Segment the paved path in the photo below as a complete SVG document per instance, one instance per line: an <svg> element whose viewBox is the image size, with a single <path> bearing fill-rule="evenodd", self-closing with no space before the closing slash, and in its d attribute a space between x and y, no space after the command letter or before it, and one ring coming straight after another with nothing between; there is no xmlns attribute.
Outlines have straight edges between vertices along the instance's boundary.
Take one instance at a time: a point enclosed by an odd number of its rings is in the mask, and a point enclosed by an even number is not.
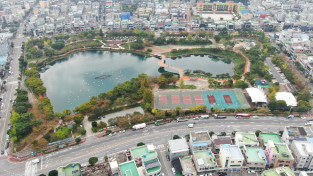
<svg viewBox="0 0 313 176"><path fill-rule="evenodd" d="M179 68L175 67L165 64L165 58L167 58L163 55L161 55L162 59L158 62L158 65L162 67L166 67L171 68L178 71L180 76L180 79L184 79L183 76L184 78L183 74L183 70Z"/></svg>
<svg viewBox="0 0 313 176"><path fill-rule="evenodd" d="M137 107L129 109L126 110L113 113L105 115L105 118L104 118L100 120L108 124L108 120L116 117L124 116L128 114L133 114L135 112L139 112L143 114L144 114L144 112L142 108L140 107Z"/></svg>

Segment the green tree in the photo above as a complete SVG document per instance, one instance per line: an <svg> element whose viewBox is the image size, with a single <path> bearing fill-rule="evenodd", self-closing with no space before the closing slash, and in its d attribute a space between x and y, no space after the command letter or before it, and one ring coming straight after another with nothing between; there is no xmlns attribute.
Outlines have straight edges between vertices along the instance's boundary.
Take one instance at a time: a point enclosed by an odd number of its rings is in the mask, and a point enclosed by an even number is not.
<svg viewBox="0 0 313 176"><path fill-rule="evenodd" d="M244 89L249 87L248 83L245 82L240 80L237 80L234 85L237 89L238 88Z"/></svg>
<svg viewBox="0 0 313 176"><path fill-rule="evenodd" d="M84 116L81 114L76 115L73 119L74 121L77 125L81 124L82 120L83 122Z"/></svg>
<svg viewBox="0 0 313 176"><path fill-rule="evenodd" d="M69 133L69 129L65 127L61 127L57 129L59 130L56 131L56 135L58 139L63 139L67 137Z"/></svg>
<svg viewBox="0 0 313 176"><path fill-rule="evenodd" d="M143 98L143 102L142 102L144 106L144 107L148 107L150 108L153 102L154 97L152 92L150 88L146 88L144 91Z"/></svg>
<svg viewBox="0 0 313 176"><path fill-rule="evenodd" d="M259 136L259 134L263 132L261 130L257 130L255 133L258 138Z"/></svg>
<svg viewBox="0 0 313 176"><path fill-rule="evenodd" d="M48 176L58 176L58 171L56 170L51 170L48 174Z"/></svg>
<svg viewBox="0 0 313 176"><path fill-rule="evenodd" d="M144 146L146 144L142 142L138 142L140 143L137 143L138 148L140 146Z"/></svg>
<svg viewBox="0 0 313 176"><path fill-rule="evenodd" d="M78 145L81 141L81 138L79 137L78 136L75 140L75 141Z"/></svg>
<svg viewBox="0 0 313 176"><path fill-rule="evenodd" d="M226 136L227 135L226 132L221 132L221 136Z"/></svg>
<svg viewBox="0 0 313 176"><path fill-rule="evenodd" d="M220 41L222 37L220 35L216 35L215 34L214 39L218 44L219 42Z"/></svg>
<svg viewBox="0 0 313 176"><path fill-rule="evenodd" d="M64 108L63 113L66 117L67 115L71 115L71 110L69 109L65 109Z"/></svg>
<svg viewBox="0 0 313 176"><path fill-rule="evenodd" d="M104 35L104 34L102 30L102 29L99 30L99 34L102 38Z"/></svg>
<svg viewBox="0 0 313 176"><path fill-rule="evenodd" d="M168 85L168 79L162 76L159 76L158 79L158 84L160 88L166 88Z"/></svg>
<svg viewBox="0 0 313 176"><path fill-rule="evenodd" d="M181 139L181 137L177 135L174 135L173 137L174 141L176 139Z"/></svg>
<svg viewBox="0 0 313 176"><path fill-rule="evenodd" d="M96 157L92 157L90 158L89 159L89 164L92 166L98 162L98 158Z"/></svg>
<svg viewBox="0 0 313 176"><path fill-rule="evenodd" d="M301 92L303 93L299 93L297 97L297 100L300 101L301 100L309 102L312 98L312 95L308 92Z"/></svg>
<svg viewBox="0 0 313 176"><path fill-rule="evenodd" d="M212 137L212 135L216 134L212 131L209 132L210 137Z"/></svg>
<svg viewBox="0 0 313 176"><path fill-rule="evenodd" d="M96 121L93 121L92 123L92 127L96 128L98 125Z"/></svg>

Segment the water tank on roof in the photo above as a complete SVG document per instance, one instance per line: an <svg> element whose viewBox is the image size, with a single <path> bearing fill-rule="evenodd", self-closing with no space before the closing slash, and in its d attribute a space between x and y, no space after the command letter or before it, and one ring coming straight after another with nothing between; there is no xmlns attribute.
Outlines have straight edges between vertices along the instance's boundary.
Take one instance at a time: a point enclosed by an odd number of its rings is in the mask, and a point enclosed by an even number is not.
<svg viewBox="0 0 313 176"><path fill-rule="evenodd" d="M289 131L288 129L288 134L291 133L290 129Z"/></svg>

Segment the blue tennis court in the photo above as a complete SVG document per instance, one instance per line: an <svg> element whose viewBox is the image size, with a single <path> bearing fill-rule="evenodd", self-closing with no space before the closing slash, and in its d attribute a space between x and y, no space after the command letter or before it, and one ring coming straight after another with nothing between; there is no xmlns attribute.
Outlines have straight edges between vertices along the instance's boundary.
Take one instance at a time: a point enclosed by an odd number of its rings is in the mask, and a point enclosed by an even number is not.
<svg viewBox="0 0 313 176"><path fill-rule="evenodd" d="M239 101L234 91L230 90L211 90L213 91L207 90L209 91L202 91L202 94L204 98L204 102L207 107L208 108L212 108L227 109L231 109L242 108L242 106ZM208 97L214 97L215 101L210 101L216 103L212 103L211 104ZM224 98L227 97L227 99ZM230 101L229 99L230 97Z"/></svg>

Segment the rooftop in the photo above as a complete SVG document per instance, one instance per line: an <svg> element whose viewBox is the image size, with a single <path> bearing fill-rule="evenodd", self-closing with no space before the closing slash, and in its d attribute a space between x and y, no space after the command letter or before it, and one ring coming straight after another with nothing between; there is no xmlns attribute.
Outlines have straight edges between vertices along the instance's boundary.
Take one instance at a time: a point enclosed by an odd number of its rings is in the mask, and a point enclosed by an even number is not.
<svg viewBox="0 0 313 176"><path fill-rule="evenodd" d="M80 168L80 164L70 164L65 167L59 167L58 170L58 175L61 176L80 176L81 174Z"/></svg>
<svg viewBox="0 0 313 176"><path fill-rule="evenodd" d="M302 127L286 127L288 132L289 136L306 136L307 134L304 128Z"/></svg>
<svg viewBox="0 0 313 176"><path fill-rule="evenodd" d="M196 173L196 171L194 165L192 161L192 158L190 156L187 156L180 158L181 165L184 173Z"/></svg>
<svg viewBox="0 0 313 176"><path fill-rule="evenodd" d="M122 175L120 176L139 176L139 173L137 169L136 165L134 161L130 161L125 163L120 164L120 170Z"/></svg>
<svg viewBox="0 0 313 176"><path fill-rule="evenodd" d="M298 141L294 140L293 143L295 144L296 148L301 156L306 156L313 153L313 144L311 142L307 141Z"/></svg>
<svg viewBox="0 0 313 176"><path fill-rule="evenodd" d="M266 157L264 151L264 150L259 147L246 147L246 151L245 154L247 158L247 162L266 162Z"/></svg>
<svg viewBox="0 0 313 176"><path fill-rule="evenodd" d="M275 143L282 143L281 139L279 135L275 133L260 133L261 137L263 143L266 143L270 140L274 142Z"/></svg>
<svg viewBox="0 0 313 176"><path fill-rule="evenodd" d="M148 146L146 145L144 146L131 149L132 156L135 158L139 158L140 157L144 159L142 160L147 160L157 158L157 153L154 151L156 150L154 150L150 152L148 150Z"/></svg>
<svg viewBox="0 0 313 176"><path fill-rule="evenodd" d="M226 156L231 158L234 159L241 159L243 160L244 158L239 147L236 145L222 144L221 146L221 150L223 150L225 152Z"/></svg>
<svg viewBox="0 0 313 176"><path fill-rule="evenodd" d="M209 166L216 165L215 157L213 153L209 150L200 150L198 151L194 151L193 154L196 160L198 165L202 165Z"/></svg>
<svg viewBox="0 0 313 176"><path fill-rule="evenodd" d="M206 141L210 140L210 137L207 131L203 131L199 132L191 132L191 135L192 139L194 142L199 141L197 142L202 141Z"/></svg>
<svg viewBox="0 0 313 176"><path fill-rule="evenodd" d="M169 140L168 142L168 146L171 152L174 153L184 151L189 150L187 143L185 139L178 139L174 140Z"/></svg>
<svg viewBox="0 0 313 176"><path fill-rule="evenodd" d="M287 145L288 144L283 143L281 144L275 144L275 146L277 150L279 157L280 158L289 159L293 159L293 157Z"/></svg>
<svg viewBox="0 0 313 176"><path fill-rule="evenodd" d="M253 143L258 143L258 141L256 135L253 133L243 133L237 132L236 134L236 138L237 138L239 142L247 143L247 144L251 143L255 144Z"/></svg>
<svg viewBox="0 0 313 176"><path fill-rule="evenodd" d="M281 167L272 169L268 170L265 170L263 173L264 176L280 176L284 175L289 176L295 176L294 172L288 167Z"/></svg>
<svg viewBox="0 0 313 176"><path fill-rule="evenodd" d="M214 141L215 145L228 144L232 144L232 141L230 136L217 136L216 140L215 138Z"/></svg>

